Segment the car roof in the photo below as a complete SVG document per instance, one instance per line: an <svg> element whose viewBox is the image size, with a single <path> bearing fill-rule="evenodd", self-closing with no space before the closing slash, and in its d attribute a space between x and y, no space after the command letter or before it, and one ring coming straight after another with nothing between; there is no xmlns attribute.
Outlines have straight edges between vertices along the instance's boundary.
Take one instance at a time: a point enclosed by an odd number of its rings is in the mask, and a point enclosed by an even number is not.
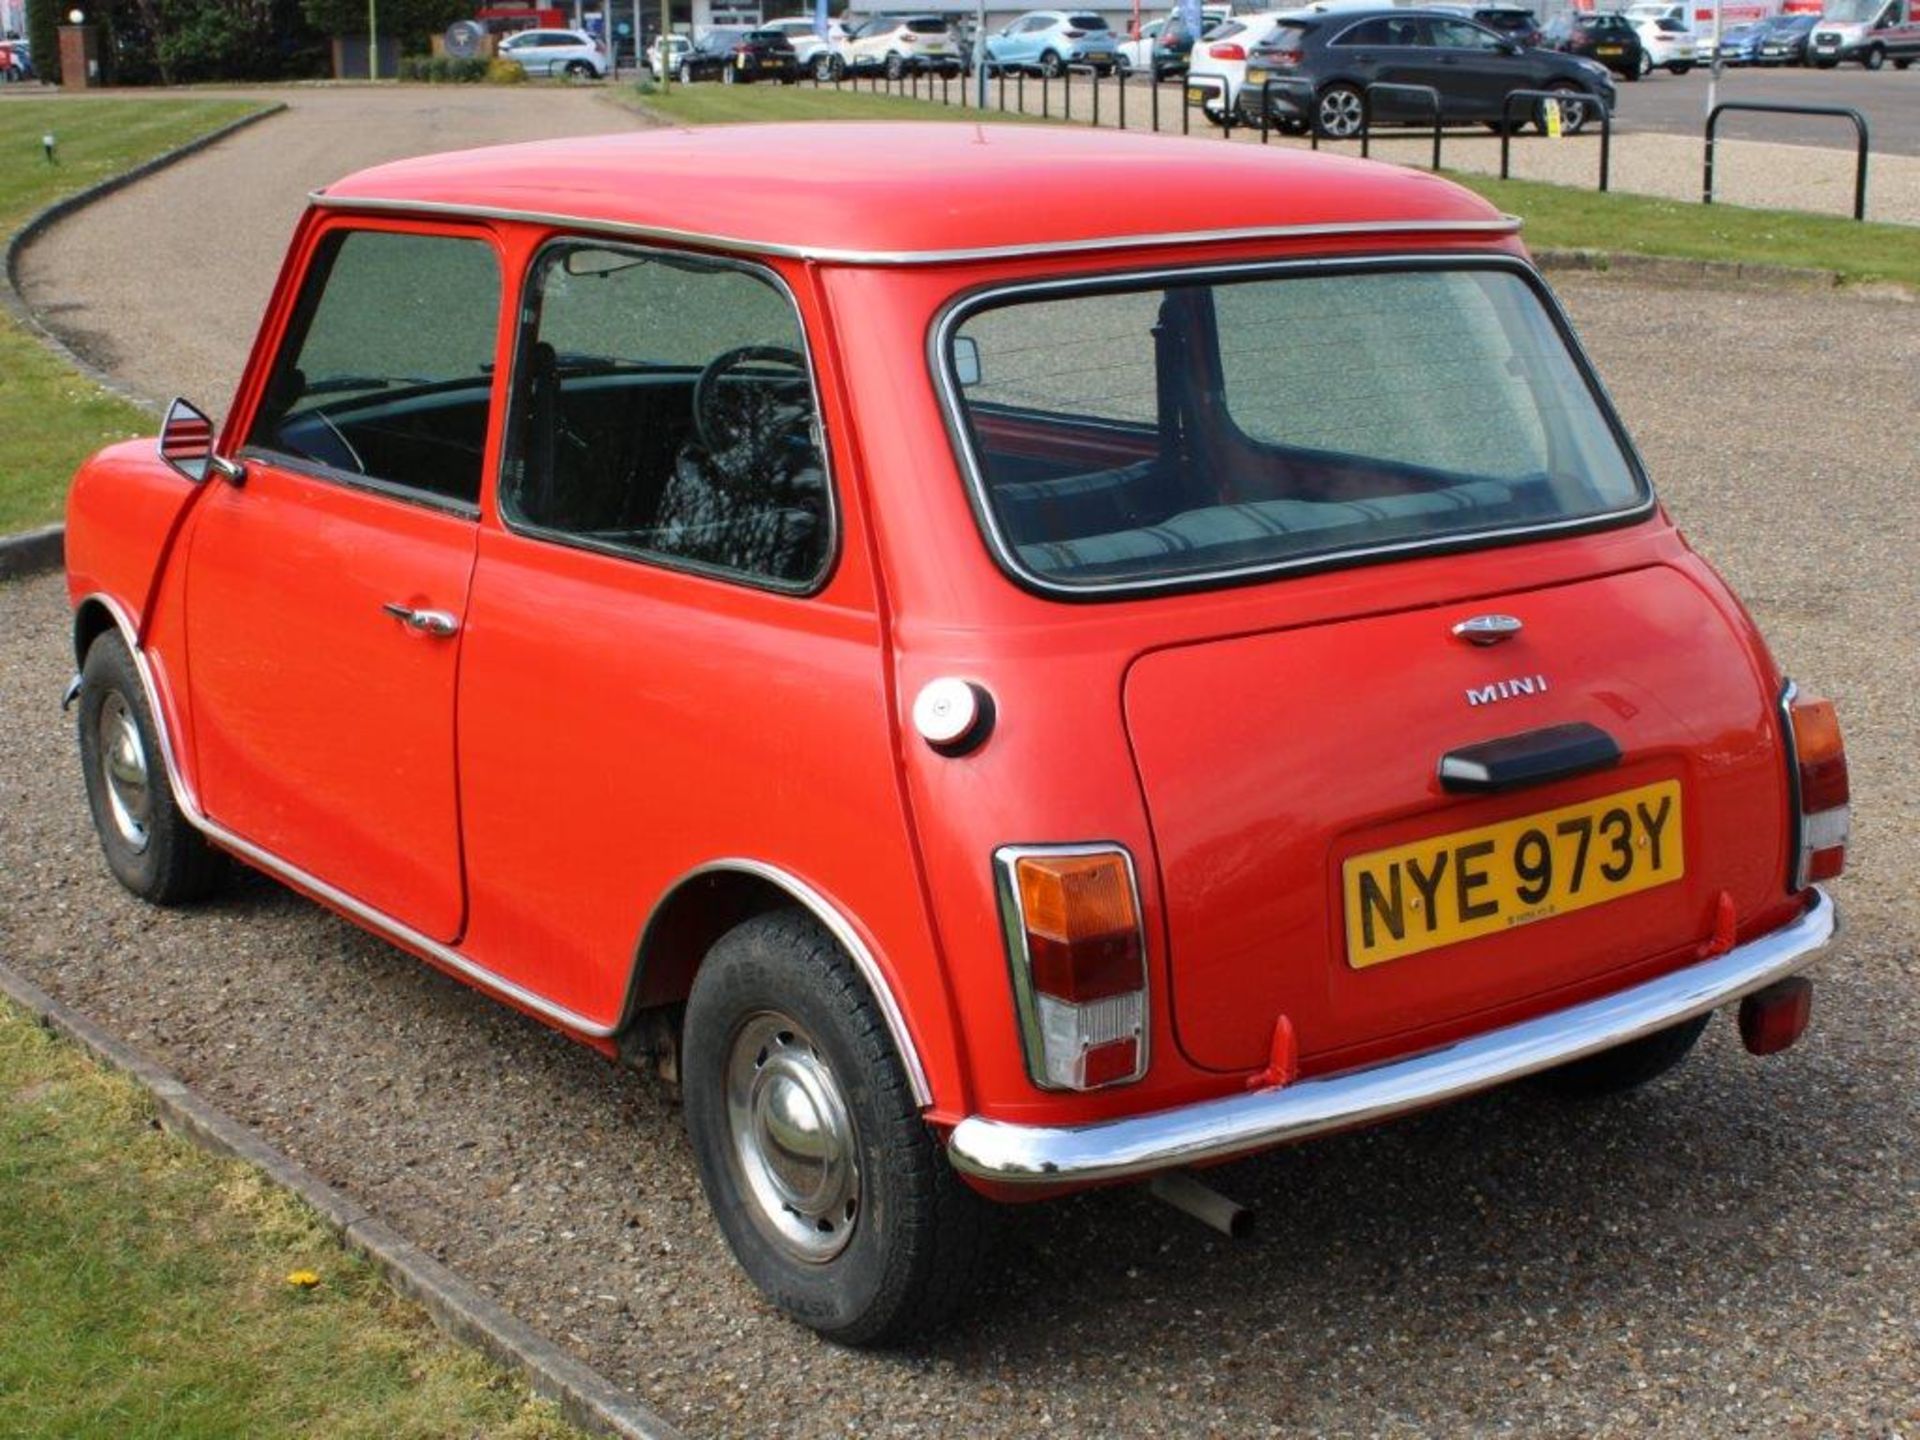
<svg viewBox="0 0 1920 1440"><path fill-rule="evenodd" d="M1519 225L1470 192L1432 174L1337 156L1253 146L1201 146L1167 137L1079 128L925 122L817 122L671 129L533 142L400 160L352 174L313 197L317 205L349 209L485 215L564 224L749 253L867 264L929 264L1037 252L1094 251L1187 240L1307 233L1513 233ZM1031 180L1047 174L1052 204L1031 204ZM1177 214L1164 203L1169 193L1181 196ZM930 199L924 176L942 177Z"/></svg>

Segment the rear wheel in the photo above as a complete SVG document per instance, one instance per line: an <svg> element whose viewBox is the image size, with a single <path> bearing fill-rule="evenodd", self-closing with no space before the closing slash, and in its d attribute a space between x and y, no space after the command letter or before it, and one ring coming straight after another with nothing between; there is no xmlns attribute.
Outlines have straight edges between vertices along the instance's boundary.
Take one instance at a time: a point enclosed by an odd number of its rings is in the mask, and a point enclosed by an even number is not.
<svg viewBox="0 0 1920 1440"><path fill-rule="evenodd" d="M816 79L824 83L832 83L842 78L844 71L844 63L837 55L827 54L816 58L813 68Z"/></svg>
<svg viewBox="0 0 1920 1440"><path fill-rule="evenodd" d="M582 81L596 77L596 72L593 66L584 60L573 60L566 65L564 73L569 80Z"/></svg>
<svg viewBox="0 0 1920 1440"><path fill-rule="evenodd" d="M1690 63L1676 63L1669 67L1671 73L1676 76L1683 76L1690 72L1694 66Z"/></svg>
<svg viewBox="0 0 1920 1440"><path fill-rule="evenodd" d="M1314 127L1323 138L1345 139L1357 137L1366 127L1366 109L1365 98L1361 91L1349 84L1338 83L1323 90L1315 102Z"/></svg>
<svg viewBox="0 0 1920 1440"><path fill-rule="evenodd" d="M1897 71L1904 71L1912 65L1913 61L1911 58L1899 58L1892 62Z"/></svg>
<svg viewBox="0 0 1920 1440"><path fill-rule="evenodd" d="M1664 1074L1680 1064L1693 1049L1711 1017L1711 1012L1670 1028L1544 1073L1539 1079L1550 1089L1568 1098L1598 1098L1631 1090Z"/></svg>
<svg viewBox="0 0 1920 1440"><path fill-rule="evenodd" d="M126 889L150 903L167 906L189 903L210 894L224 874L224 861L180 810L170 781L157 729L137 667L121 634L111 629L93 641L83 663L78 705L79 742L90 811L108 867Z"/></svg>
<svg viewBox="0 0 1920 1440"><path fill-rule="evenodd" d="M677 78L681 84L692 84L696 80L692 67L689 63L683 62L679 65Z"/></svg>
<svg viewBox="0 0 1920 1440"><path fill-rule="evenodd" d="M696 976L685 1015L683 1083L685 1119L709 1203L739 1263L776 1308L830 1339L849 1345L885 1345L934 1329L950 1315L966 1292L984 1244L990 1207L958 1179L921 1116L879 1008L847 955L813 915L783 909L747 920L716 942Z"/></svg>
<svg viewBox="0 0 1920 1440"><path fill-rule="evenodd" d="M1643 49L1634 64L1636 79L1643 78L1651 73L1655 67L1649 55Z"/></svg>
<svg viewBox="0 0 1920 1440"><path fill-rule="evenodd" d="M1050 50L1042 55L1039 67L1042 75L1049 79L1057 79L1064 73L1065 67L1063 60L1057 53Z"/></svg>
<svg viewBox="0 0 1920 1440"><path fill-rule="evenodd" d="M739 83L736 68L732 64L728 64L722 69L721 76L722 84L731 85Z"/></svg>

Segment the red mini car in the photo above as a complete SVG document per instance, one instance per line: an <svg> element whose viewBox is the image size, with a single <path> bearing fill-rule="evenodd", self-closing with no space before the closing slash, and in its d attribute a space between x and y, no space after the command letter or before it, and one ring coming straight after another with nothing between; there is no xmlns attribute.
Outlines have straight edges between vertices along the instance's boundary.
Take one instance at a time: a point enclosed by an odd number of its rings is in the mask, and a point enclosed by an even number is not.
<svg viewBox="0 0 1920 1440"><path fill-rule="evenodd" d="M202 896L232 855L605 1053L676 1077L703 1181L732 1249L776 1306L837 1340L874 1344L939 1321L970 1279L990 1203L1161 1174L1396 1115L1535 1072L1584 1092L1636 1084L1680 1060L1714 1008L1738 1000L1749 1049L1782 1049L1807 1023L1805 965L1830 939L1847 830L1847 767L1832 707L1795 693L1736 599L1657 507L1639 458L1509 219L1439 178L1345 159L1077 130L935 125L670 131L425 158L363 172L313 197L224 424L176 402L159 440L107 448L74 481L68 538L85 782L109 866L130 890L160 904ZM1204 1210L1207 1190L1185 1177L1163 1191Z"/></svg>

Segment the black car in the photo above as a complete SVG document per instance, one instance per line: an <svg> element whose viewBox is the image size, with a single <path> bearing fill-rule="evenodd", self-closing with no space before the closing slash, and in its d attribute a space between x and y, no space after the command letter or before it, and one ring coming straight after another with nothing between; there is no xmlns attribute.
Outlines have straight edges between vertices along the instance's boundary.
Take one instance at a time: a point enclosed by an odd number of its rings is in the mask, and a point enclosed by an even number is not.
<svg viewBox="0 0 1920 1440"><path fill-rule="evenodd" d="M1761 66L1808 65L1808 46L1810 35L1821 17L1809 14L1794 14L1774 17L1765 23L1753 61Z"/></svg>
<svg viewBox="0 0 1920 1440"><path fill-rule="evenodd" d="M1644 71L1644 46L1634 25L1624 15L1565 12L1552 19L1543 32L1545 47L1596 61L1625 80L1637 80Z"/></svg>
<svg viewBox="0 0 1920 1440"><path fill-rule="evenodd" d="M1528 120L1546 125L1544 109L1520 103L1508 112L1507 95L1519 90L1550 90L1592 97L1611 111L1616 94L1606 70L1592 61L1523 46L1455 13L1399 9L1373 11L1305 12L1290 16L1250 53L1237 105L1243 121L1299 131L1311 126L1323 136L1348 139L1371 124L1430 123L1431 111L1424 95L1368 89L1385 84L1429 87L1438 93L1442 123L1481 122L1496 130ZM1577 132L1597 113L1591 104L1570 102L1559 107L1562 131ZM1261 114L1263 91L1269 111Z"/></svg>
<svg viewBox="0 0 1920 1440"><path fill-rule="evenodd" d="M679 61L677 77L683 84L716 78L728 84L776 80L784 84L797 84L801 71L790 38L779 30L714 29L705 33Z"/></svg>
<svg viewBox="0 0 1920 1440"><path fill-rule="evenodd" d="M1188 68L1196 38L1188 31L1180 12L1176 11L1170 15L1157 33L1151 51L1151 67L1155 81L1184 73ZM1206 34L1227 19L1226 13L1209 8L1202 11L1202 35Z"/></svg>
<svg viewBox="0 0 1920 1440"><path fill-rule="evenodd" d="M1470 18L1527 48L1543 48L1543 32L1535 12L1528 8L1501 6L1486 6L1472 9L1469 13Z"/></svg>

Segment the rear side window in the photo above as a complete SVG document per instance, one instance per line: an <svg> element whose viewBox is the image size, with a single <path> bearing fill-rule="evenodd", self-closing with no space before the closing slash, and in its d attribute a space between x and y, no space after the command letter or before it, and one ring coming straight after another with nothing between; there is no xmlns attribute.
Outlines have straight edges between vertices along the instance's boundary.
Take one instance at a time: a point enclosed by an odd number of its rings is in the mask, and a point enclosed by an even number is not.
<svg viewBox="0 0 1920 1440"><path fill-rule="evenodd" d="M947 327L947 380L990 540L1012 570L1049 588L1134 588L1598 520L1639 510L1649 495L1593 385L1533 285L1506 267L1380 270L1227 279L989 302Z"/></svg>
<svg viewBox="0 0 1920 1440"><path fill-rule="evenodd" d="M797 312L786 292L759 270L699 257L578 241L543 249L529 277L501 490L502 512L510 524L552 539L789 590L807 590L824 574L831 549L831 508L807 355Z"/></svg>
<svg viewBox="0 0 1920 1440"><path fill-rule="evenodd" d="M478 238L368 230L333 232L318 248L247 442L249 447L319 466L344 479L463 507L477 505L488 425L501 284L495 250Z"/></svg>

